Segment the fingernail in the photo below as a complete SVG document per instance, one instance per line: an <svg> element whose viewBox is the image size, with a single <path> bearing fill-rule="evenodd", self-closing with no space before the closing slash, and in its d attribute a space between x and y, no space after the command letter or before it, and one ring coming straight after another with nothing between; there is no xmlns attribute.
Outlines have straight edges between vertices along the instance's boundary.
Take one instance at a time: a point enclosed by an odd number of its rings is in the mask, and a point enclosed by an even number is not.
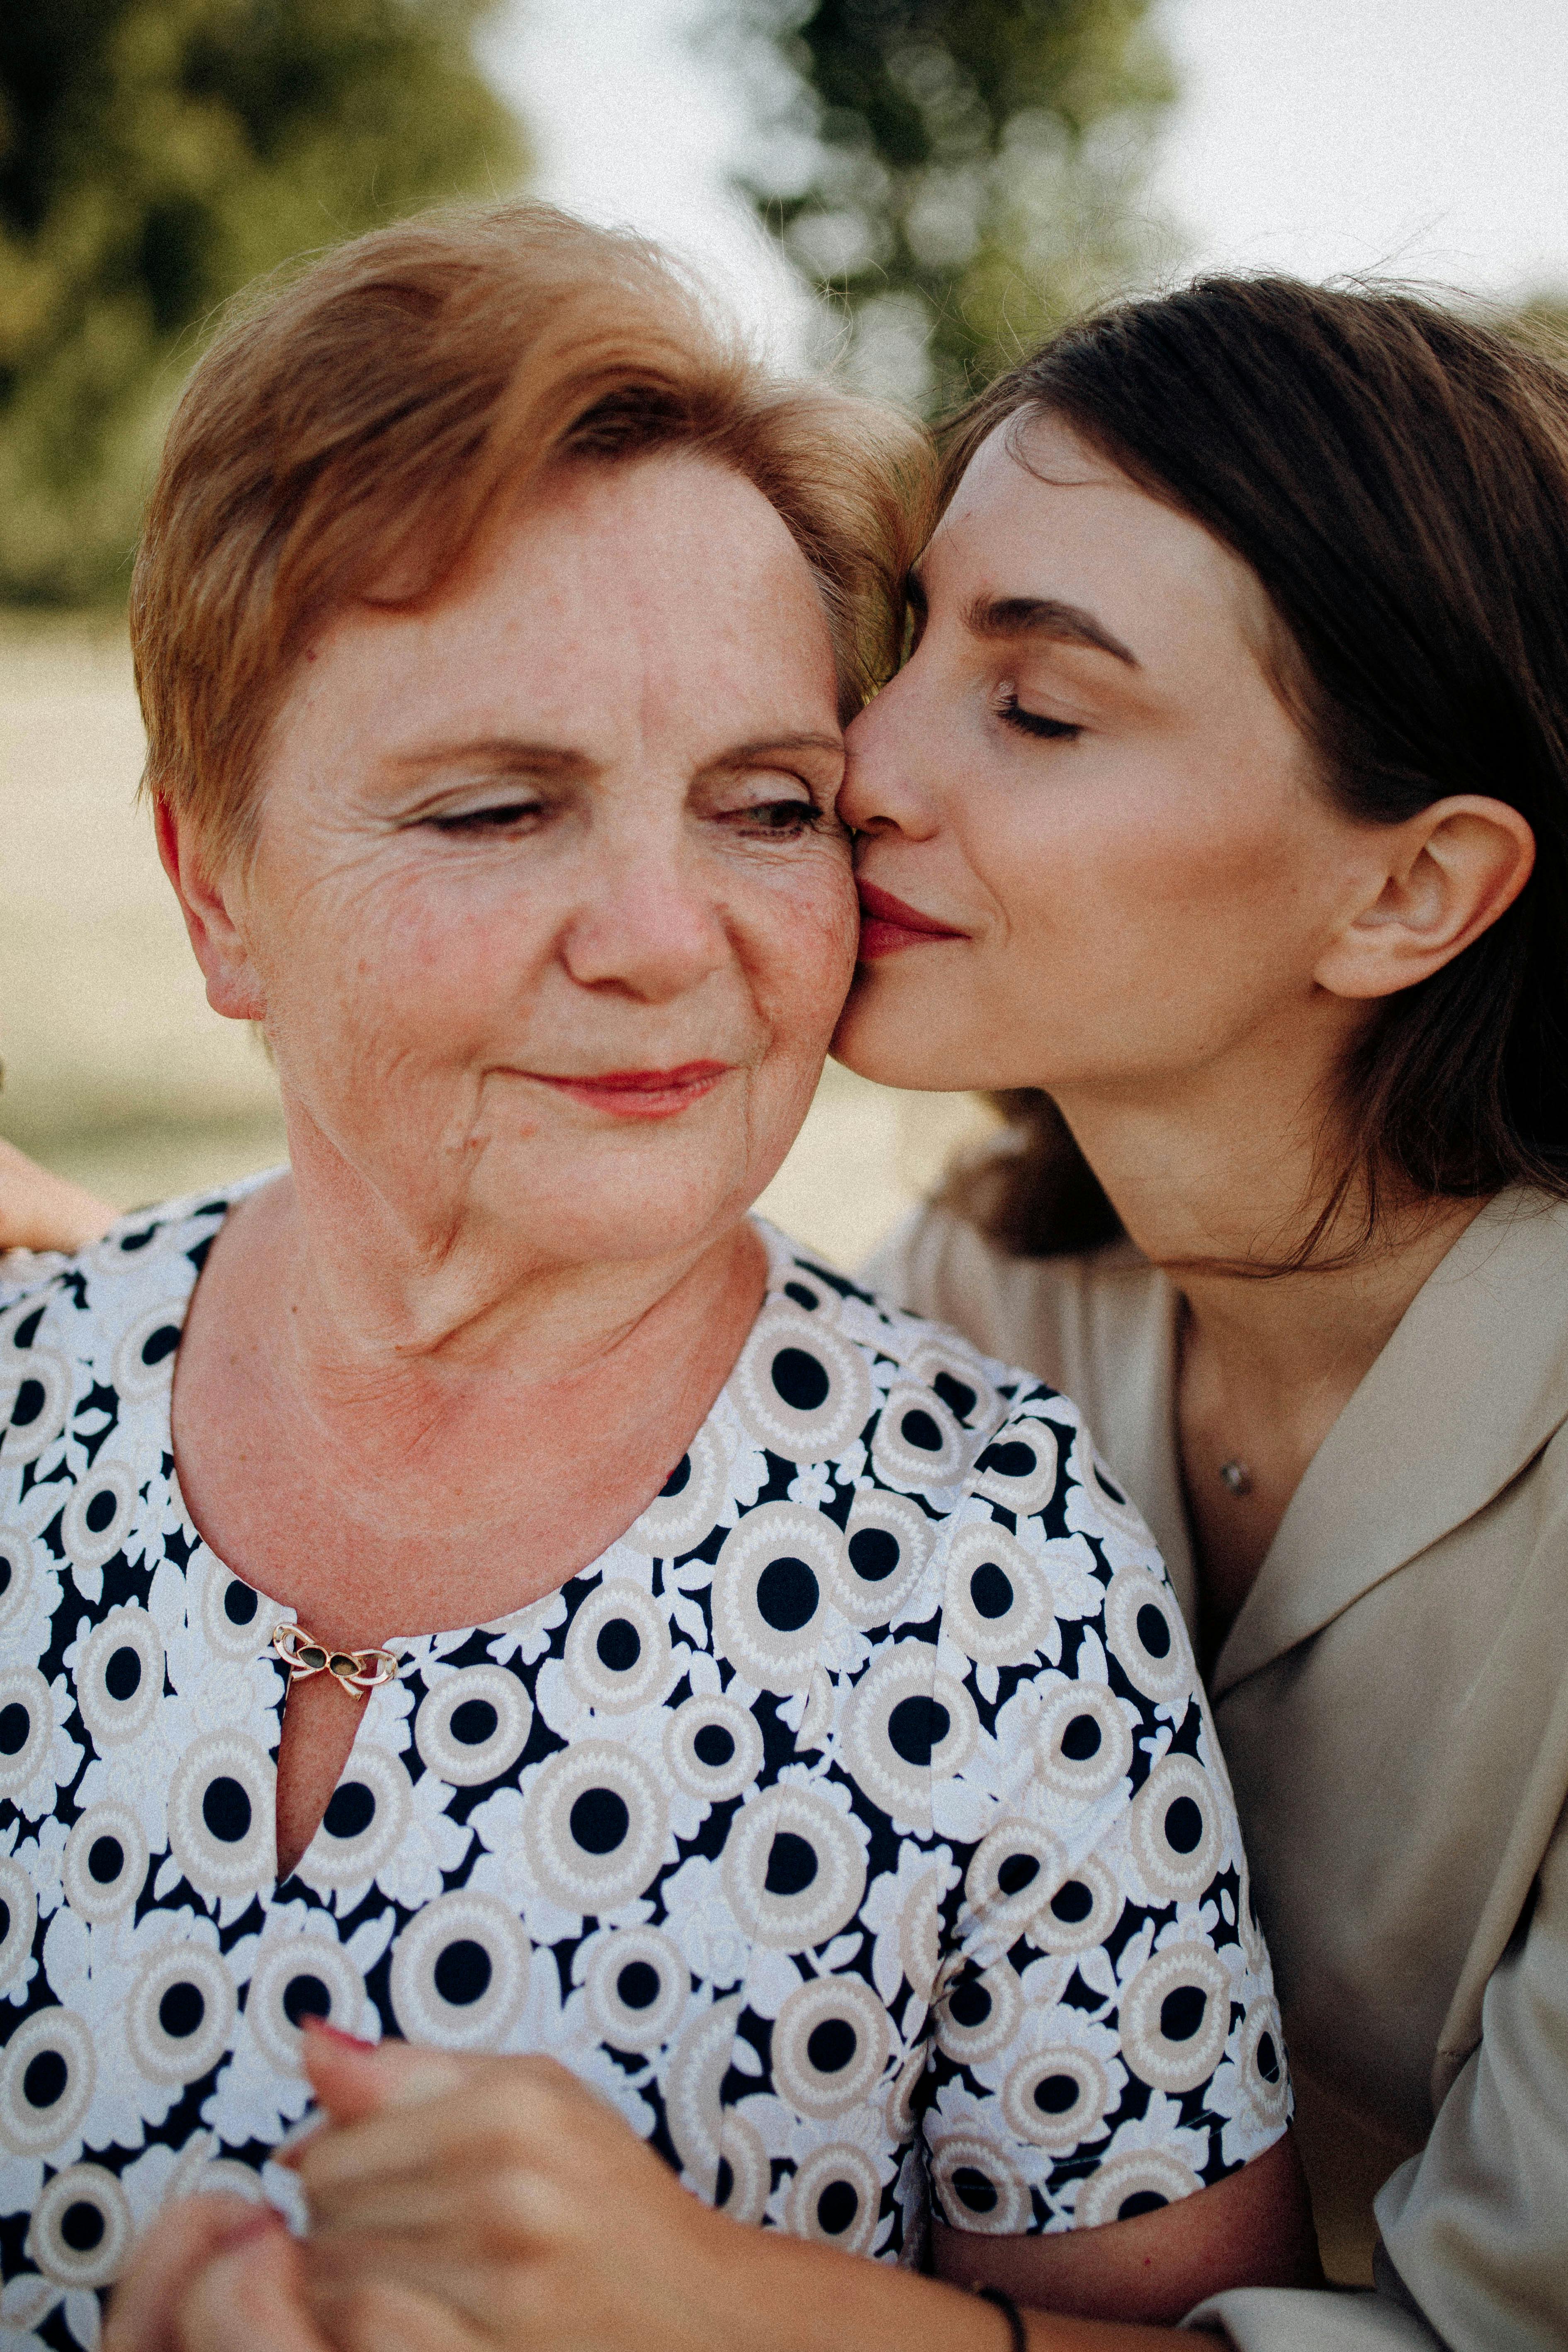
<svg viewBox="0 0 1568 2352"><path fill-rule="evenodd" d="M378 2045L374 2042L353 2035L334 2026L325 2020L308 2013L302 2021L302 2029L305 2032L317 2035L338 2046L362 2053L373 2053Z"/></svg>

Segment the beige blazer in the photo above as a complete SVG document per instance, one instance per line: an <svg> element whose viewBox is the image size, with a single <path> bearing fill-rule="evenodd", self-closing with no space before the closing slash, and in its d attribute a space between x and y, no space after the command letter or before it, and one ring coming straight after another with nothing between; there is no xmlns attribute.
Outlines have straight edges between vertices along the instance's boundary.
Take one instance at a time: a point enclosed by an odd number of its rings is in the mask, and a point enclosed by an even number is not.
<svg viewBox="0 0 1568 2352"><path fill-rule="evenodd" d="M1356 2277L1378 2230L1387 2253L1377 2296L1231 2295L1212 2309L1238 2346L1275 2348L1439 2341L1458 2352L1568 2347L1568 1207L1516 1191L1490 1203L1430 1277L1312 1461L1212 1672L1211 1688L1281 1993L1306 2155L1331 2275ZM1010 1260L944 1212L914 1218L865 1270L879 1289L964 1331L988 1353L1029 1367L1073 1396L1158 1538L1190 1623L1195 1583L1173 1436L1174 1298L1171 1285L1126 1244L1061 1260Z"/></svg>

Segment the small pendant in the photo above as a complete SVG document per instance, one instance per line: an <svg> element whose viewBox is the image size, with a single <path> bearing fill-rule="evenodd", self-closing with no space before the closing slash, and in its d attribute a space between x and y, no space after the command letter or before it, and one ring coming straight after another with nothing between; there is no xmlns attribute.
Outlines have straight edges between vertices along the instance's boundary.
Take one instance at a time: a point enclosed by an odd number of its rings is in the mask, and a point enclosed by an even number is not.
<svg viewBox="0 0 1568 2352"><path fill-rule="evenodd" d="M1232 1497L1241 1498L1249 1495L1253 1488L1253 1479L1249 1467L1239 1460L1232 1460L1220 1465L1218 1476Z"/></svg>
<svg viewBox="0 0 1568 2352"><path fill-rule="evenodd" d="M275 1628L270 1643L277 1654L289 1668L290 1682L307 1679L324 1671L358 1696L397 1677L401 1662L388 1650L378 1648L357 1651L336 1651L319 1642L295 1622L285 1621Z"/></svg>

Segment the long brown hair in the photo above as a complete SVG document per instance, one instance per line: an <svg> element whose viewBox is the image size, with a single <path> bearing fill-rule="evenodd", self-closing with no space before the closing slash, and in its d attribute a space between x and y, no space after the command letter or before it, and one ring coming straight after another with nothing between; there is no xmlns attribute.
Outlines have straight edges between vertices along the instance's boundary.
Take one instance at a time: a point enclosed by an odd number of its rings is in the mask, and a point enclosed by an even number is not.
<svg viewBox="0 0 1568 2352"><path fill-rule="evenodd" d="M1352 1139L1331 1174L1329 1202L1289 1265L1306 1265L1353 1192L1370 1241L1389 1201L1483 1197L1514 1182L1568 1197L1568 373L1511 332L1394 289L1326 289L1289 279L1212 277L1170 295L1128 302L1068 329L962 411L944 433L944 504L981 442L1000 425L1048 412L1151 494L1200 523L1253 570L1271 605L1274 681L1314 752L1324 788L1344 811L1371 822L1397 824L1449 793L1487 793L1519 809L1536 835L1534 874L1511 908L1442 971L1387 1000L1342 1074L1339 1129ZM1040 1255L1091 1245L1119 1230L1114 1212L1048 1097L1002 1097L1023 1147L960 1178L954 1203L1014 1253Z"/></svg>

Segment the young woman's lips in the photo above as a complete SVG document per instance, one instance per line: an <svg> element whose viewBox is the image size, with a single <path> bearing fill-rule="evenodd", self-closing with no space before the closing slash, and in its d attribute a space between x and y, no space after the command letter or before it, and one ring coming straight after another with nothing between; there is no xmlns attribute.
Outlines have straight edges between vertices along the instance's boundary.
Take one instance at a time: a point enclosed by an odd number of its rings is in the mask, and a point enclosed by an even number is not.
<svg viewBox="0 0 1568 2352"><path fill-rule="evenodd" d="M559 1076L531 1071L528 1075L590 1108L624 1119L653 1120L670 1118L706 1097L731 1066L703 1060L668 1069L623 1070L580 1076Z"/></svg>
<svg viewBox="0 0 1568 2352"><path fill-rule="evenodd" d="M862 914L859 952L862 961L875 960L899 950L932 941L965 937L963 933L916 909L887 891L861 879L858 885Z"/></svg>

